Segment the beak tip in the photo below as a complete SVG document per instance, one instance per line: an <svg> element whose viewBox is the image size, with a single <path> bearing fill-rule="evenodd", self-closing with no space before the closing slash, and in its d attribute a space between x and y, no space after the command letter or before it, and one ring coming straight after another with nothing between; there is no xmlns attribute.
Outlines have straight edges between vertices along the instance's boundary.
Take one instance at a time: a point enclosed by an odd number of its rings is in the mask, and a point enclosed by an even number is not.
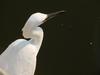
<svg viewBox="0 0 100 75"><path fill-rule="evenodd" d="M66 10L61 10L63 11L59 11L63 13L64 12L66 12Z"/></svg>

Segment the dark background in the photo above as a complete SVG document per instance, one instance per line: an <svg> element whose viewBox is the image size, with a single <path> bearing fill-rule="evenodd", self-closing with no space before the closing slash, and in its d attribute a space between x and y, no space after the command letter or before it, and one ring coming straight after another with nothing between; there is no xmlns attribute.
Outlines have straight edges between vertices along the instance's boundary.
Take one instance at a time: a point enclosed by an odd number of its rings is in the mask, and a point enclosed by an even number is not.
<svg viewBox="0 0 100 75"><path fill-rule="evenodd" d="M21 29L24 25L27 20L32 13L38 12L49 13L61 10L66 10L66 13L59 15L45 23L41 26L43 28L44 32L44 38L43 43L41 47L40 51L38 55L38 59L37 66L36 70L35 75L79 75L99 75L100 67L100 47L99 43L100 45L99 39L100 41L100 25L100 2L95 0L18 0L6 0L2 2L0 16L1 21L0 28L0 53L2 53L7 47L10 43L19 38L21 38Z"/></svg>

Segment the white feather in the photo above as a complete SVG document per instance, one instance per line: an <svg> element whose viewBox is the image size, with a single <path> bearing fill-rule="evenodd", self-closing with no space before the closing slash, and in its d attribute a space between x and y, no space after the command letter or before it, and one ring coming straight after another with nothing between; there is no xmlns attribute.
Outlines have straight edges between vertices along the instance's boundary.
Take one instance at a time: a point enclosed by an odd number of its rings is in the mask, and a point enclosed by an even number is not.
<svg viewBox="0 0 100 75"><path fill-rule="evenodd" d="M51 17L50 16L50 13L49 15L41 13L38 13L32 14L28 20L25 25L22 29L23 33L23 36L26 38L30 38L30 40L28 41L24 39L19 39L15 41L11 44L8 47L0 56L0 75L34 75L35 70L36 66L36 58L42 43L43 37L43 32L42 28L38 27L40 25L44 22L45 22L44 20L49 17L50 17L50 18L52 18L52 16L56 16L55 15L60 13L65 11L60 11L58 12L52 13L51 16Z"/></svg>
<svg viewBox="0 0 100 75"><path fill-rule="evenodd" d="M43 38L43 30L39 27L37 26L43 23L42 21L45 19L46 19L47 15L45 14L40 13L36 13L32 15L31 15L27 22L26 23L22 30L23 32L23 36L26 38L32 38L28 41L24 39L19 39L15 41L11 44L8 47L0 56L0 73L3 73L5 75L34 75L35 70L36 66L36 57L40 48Z"/></svg>

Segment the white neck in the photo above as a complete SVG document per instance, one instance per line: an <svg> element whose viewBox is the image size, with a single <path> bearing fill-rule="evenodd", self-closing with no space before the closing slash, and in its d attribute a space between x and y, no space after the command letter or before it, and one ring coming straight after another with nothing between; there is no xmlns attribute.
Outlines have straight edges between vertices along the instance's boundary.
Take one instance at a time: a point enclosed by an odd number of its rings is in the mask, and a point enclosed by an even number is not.
<svg viewBox="0 0 100 75"><path fill-rule="evenodd" d="M31 37L30 43L31 43L39 48L40 48L41 44L42 44L43 36L43 32L42 28L38 27L35 27L32 32Z"/></svg>

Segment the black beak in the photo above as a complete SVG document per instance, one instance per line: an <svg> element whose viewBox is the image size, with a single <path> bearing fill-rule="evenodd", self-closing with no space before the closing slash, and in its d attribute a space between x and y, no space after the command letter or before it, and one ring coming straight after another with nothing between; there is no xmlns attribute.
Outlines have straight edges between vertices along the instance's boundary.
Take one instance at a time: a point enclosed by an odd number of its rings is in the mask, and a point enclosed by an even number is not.
<svg viewBox="0 0 100 75"><path fill-rule="evenodd" d="M48 14L47 13L48 17L43 21L45 22L50 19L56 16L56 15L66 12L63 10L61 11L56 12Z"/></svg>

